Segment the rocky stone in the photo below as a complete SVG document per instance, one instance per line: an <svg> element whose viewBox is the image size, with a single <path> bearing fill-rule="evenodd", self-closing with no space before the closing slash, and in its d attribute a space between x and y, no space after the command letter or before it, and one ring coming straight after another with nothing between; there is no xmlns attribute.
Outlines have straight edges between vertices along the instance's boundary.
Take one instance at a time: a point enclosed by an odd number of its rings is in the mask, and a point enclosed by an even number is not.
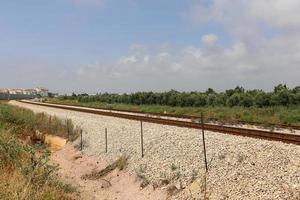
<svg viewBox="0 0 300 200"><path fill-rule="evenodd" d="M276 142L205 131L206 147L209 169L208 173L205 172L201 130L183 128L149 123L143 123L144 139L144 157L141 159L140 122L117 118L77 112L13 102L15 104L31 109L35 112L44 112L65 119L71 119L76 126L80 126L88 134L84 134L84 139L90 145L82 151L89 155L96 155L107 161L114 161L121 154L129 156L127 171L131 173L141 173L152 184L164 179L169 181L168 185L159 187L168 187L180 181L186 187L183 191L190 189L194 192L193 196L187 192L180 192L171 198L178 199L201 199L205 198L212 199L294 199L298 198L300 181L300 146ZM108 152L105 154L105 127L108 131ZM206 176L206 189L201 188ZM180 176L173 177L175 172L180 172ZM190 182L197 177L197 181Z"/></svg>

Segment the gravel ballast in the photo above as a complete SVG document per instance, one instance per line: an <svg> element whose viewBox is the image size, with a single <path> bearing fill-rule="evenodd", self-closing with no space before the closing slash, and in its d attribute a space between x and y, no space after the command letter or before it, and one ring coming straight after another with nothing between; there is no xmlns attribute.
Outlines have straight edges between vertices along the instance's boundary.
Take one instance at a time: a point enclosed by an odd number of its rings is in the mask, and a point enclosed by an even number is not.
<svg viewBox="0 0 300 200"><path fill-rule="evenodd" d="M181 191L174 195L172 199L212 199L295 199L300 196L300 146L224 134L205 131L206 139L206 144L209 172L205 174L201 130L182 128L149 123L143 123L144 137L144 158L141 158L140 122L130 120L51 108L12 101L9 103L30 109L36 112L44 112L50 115L55 115L63 119L72 119L73 123L83 129L84 153L91 155L95 155L107 160L112 161L121 155L129 156L128 172L137 174L146 182L163 187L169 188L173 185ZM105 138L104 131L106 127L108 131L108 153L105 153Z"/></svg>

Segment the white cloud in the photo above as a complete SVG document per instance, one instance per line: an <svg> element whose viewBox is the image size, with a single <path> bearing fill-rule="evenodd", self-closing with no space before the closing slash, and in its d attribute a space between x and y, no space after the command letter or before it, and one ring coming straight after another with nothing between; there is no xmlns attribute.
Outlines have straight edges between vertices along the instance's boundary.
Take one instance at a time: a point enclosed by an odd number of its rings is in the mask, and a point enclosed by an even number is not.
<svg viewBox="0 0 300 200"><path fill-rule="evenodd" d="M212 23L216 23L224 27L224 29L238 38L246 40L250 38L257 38L261 37L262 33L270 28L274 31L296 31L298 34L300 30L300 0L212 0L208 7L202 4L194 5L184 15L195 24Z"/></svg>
<svg viewBox="0 0 300 200"><path fill-rule="evenodd" d="M247 50L245 44L241 43L236 43L238 44L234 44L231 48L227 49L224 51L224 55L229 59L233 58L234 59L240 59L244 57L242 56L247 56Z"/></svg>
<svg viewBox="0 0 300 200"><path fill-rule="evenodd" d="M143 59L145 63L148 63L150 59L150 56L149 55L145 55Z"/></svg>
<svg viewBox="0 0 300 200"><path fill-rule="evenodd" d="M277 37L269 40L265 40L253 49L249 48L245 43L237 42L227 47L216 46L212 49L207 46L190 46L184 47L175 53L166 52L154 53L145 52L144 54L138 54L134 52L127 56L122 58L123 62L112 63L108 70L104 73L96 70L89 70L89 73L97 74L97 81L92 85L97 85L101 84L106 90L121 91L156 90L166 90L174 88L181 90L203 90L210 87L221 90L239 85L243 85L247 88L253 88L272 89L273 86L280 83L286 83L292 87L299 85L298 76L300 73L299 63L300 41L295 42L293 38Z"/></svg>
<svg viewBox="0 0 300 200"><path fill-rule="evenodd" d="M180 70L184 70L183 66L181 64L174 62L176 63L172 63L171 66L171 70L175 72L179 72Z"/></svg>
<svg viewBox="0 0 300 200"><path fill-rule="evenodd" d="M253 17L260 21L264 22L269 25L276 28L293 29L295 29L300 30L300 11L299 13L300 5L300 1L298 0L253 0L248 2L250 4L245 6L249 6L249 10L248 14Z"/></svg>
<svg viewBox="0 0 300 200"><path fill-rule="evenodd" d="M300 64L300 40L293 37L288 37L278 36L271 39L262 41L254 48L248 46L242 42L236 42L231 45L224 47L217 45L212 48L204 45L192 45L180 48L173 52L162 51L157 53L148 51L141 53L132 52L116 61L104 61L100 59L93 64L78 66L76 72L73 67L63 67L63 73L59 70L53 71L52 65L39 62L23 61L21 67L13 70L10 68L4 69L3 73L10 74L14 74L16 70L24 74L29 73L32 75L22 77L17 80L13 79L13 84L26 85L30 80L34 80L36 85L41 85L52 88L68 88L68 92L76 91L81 92L89 92L94 93L102 91L117 92L128 92L144 90L150 90L159 91L172 89L183 90L204 90L210 87L220 90L234 87L241 84L247 88L253 88L272 89L273 86L280 83L287 83L291 88L299 84ZM4 85L12 82L4 77L0 81ZM36 69L31 67L36 65ZM4 65L2 60L0 64Z"/></svg>
<svg viewBox="0 0 300 200"><path fill-rule="evenodd" d="M132 56L125 57L125 56L120 58L120 61L118 61L122 64L127 64L136 63L137 61L137 60L136 56L132 55Z"/></svg>
<svg viewBox="0 0 300 200"><path fill-rule="evenodd" d="M208 34L203 36L202 36L201 40L203 43L204 44L210 46L214 45L217 41L218 39L217 35L213 34Z"/></svg>

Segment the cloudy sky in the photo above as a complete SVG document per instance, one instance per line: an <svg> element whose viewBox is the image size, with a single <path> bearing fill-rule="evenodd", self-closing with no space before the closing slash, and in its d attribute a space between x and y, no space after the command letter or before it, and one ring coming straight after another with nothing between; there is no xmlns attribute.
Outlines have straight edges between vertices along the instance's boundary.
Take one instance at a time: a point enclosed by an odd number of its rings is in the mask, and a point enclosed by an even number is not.
<svg viewBox="0 0 300 200"><path fill-rule="evenodd" d="M300 84L300 0L294 0L150 0L53 0L49 1L33 0L0 0L0 87L27 87L44 86L59 92L105 92L162 91L173 89L182 91L203 90L211 87L219 91L241 85L248 89L257 88L271 90L275 84L286 83L290 88Z"/></svg>

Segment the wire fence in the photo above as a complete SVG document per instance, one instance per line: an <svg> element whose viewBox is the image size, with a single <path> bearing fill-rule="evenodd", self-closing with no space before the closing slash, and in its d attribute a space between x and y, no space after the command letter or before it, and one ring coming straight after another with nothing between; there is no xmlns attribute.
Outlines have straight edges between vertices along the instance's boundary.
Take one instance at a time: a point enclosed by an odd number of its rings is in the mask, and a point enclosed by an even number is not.
<svg viewBox="0 0 300 200"><path fill-rule="evenodd" d="M105 146L103 151L107 154L111 152L117 148L121 152L122 150L126 151L126 147L120 145L118 148L116 144L116 139L112 140L109 130L106 126L103 131L103 139L100 139L102 134L100 134L99 139L102 143L101 142L101 146ZM145 141L144 132L144 122L140 121L139 135L138 135L136 130L133 138L135 137L134 141L129 140L128 143L134 143L138 144L137 139L138 137L139 139L140 152L131 152L134 153L138 153L140 154L140 158L143 159L147 153L147 149L146 149L144 141ZM205 132L203 126L204 124L203 119L203 115L201 115L201 120L199 120L202 125L201 135L199 130L199 134L198 141L199 146L202 146L203 150L202 149L203 155L203 161L206 172L208 169L207 156L206 149ZM151 143L154 144L162 141L162 135L151 137L153 135L149 134L147 138L148 146L151 146ZM83 131L81 129L80 134L80 138L79 149L82 151L84 147ZM179 151L181 151L180 146L177 146L178 141L177 141L173 143L174 147L172 148L175 148ZM119 140L123 140L120 136ZM123 134L119 133L121 137L121 135ZM108 148L110 147L111 149Z"/></svg>

